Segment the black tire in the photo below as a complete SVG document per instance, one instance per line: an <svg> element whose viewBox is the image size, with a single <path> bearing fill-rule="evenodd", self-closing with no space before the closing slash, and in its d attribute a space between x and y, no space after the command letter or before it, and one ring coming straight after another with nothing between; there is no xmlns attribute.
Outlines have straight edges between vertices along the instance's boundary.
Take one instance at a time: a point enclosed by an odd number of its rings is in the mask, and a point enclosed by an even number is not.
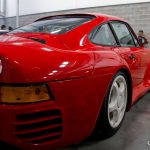
<svg viewBox="0 0 150 150"><path fill-rule="evenodd" d="M105 139L110 137L114 135L119 129L124 119L126 111L128 99L128 92L129 94L128 90L129 88L127 79L126 75L122 72L118 72L113 78L111 81L105 96L101 110L97 121L96 126L91 136L89 136L95 139ZM113 83L118 76L122 76L125 79L127 87L126 92L127 90L127 99L126 103L125 110L123 117L121 121L117 127L112 127L110 124L109 118L108 115L108 102L111 89Z"/></svg>

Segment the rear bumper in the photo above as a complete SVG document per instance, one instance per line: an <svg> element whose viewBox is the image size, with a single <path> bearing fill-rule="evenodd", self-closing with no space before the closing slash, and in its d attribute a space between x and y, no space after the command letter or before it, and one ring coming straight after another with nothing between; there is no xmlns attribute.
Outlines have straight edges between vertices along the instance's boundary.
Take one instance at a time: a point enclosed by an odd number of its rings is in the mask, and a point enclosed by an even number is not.
<svg viewBox="0 0 150 150"><path fill-rule="evenodd" d="M107 76L105 77L99 77L99 79L93 79L87 78L76 80L72 80L49 83L49 86L53 95L55 99L47 101L31 104L14 105L10 105L0 104L0 140L26 150L34 150L32 149L41 150L51 150L69 145L77 143L88 137L88 136L92 131L95 125L96 121L99 111L107 86L106 81L109 81ZM98 87L96 83L100 81L105 81L100 83ZM103 89L100 88L103 87Z"/></svg>
<svg viewBox="0 0 150 150"><path fill-rule="evenodd" d="M0 118L1 122L0 127L0 139L6 142L21 148L24 149L35 149L33 148L40 149L47 149L47 146L51 145L51 149L52 148L58 147L58 143L59 141L59 146L61 146L61 141L63 141L63 120L62 116L61 111L52 104L49 102L44 102L42 103L23 106L11 106L1 105L0 108Z"/></svg>
<svg viewBox="0 0 150 150"><path fill-rule="evenodd" d="M88 124L83 124L81 120L78 120L78 122L76 122L77 120L73 118L67 117L72 114L70 112L66 112L66 116L64 110L54 104L50 102L44 102L42 103L23 106L14 106L16 107L11 106L1 105L0 108L0 118L1 122L0 127L0 140L4 140L3 141L22 149L29 150L37 149L41 150L45 150L49 148L54 149L75 143L77 143L88 136L88 135L90 131L87 131L90 129ZM83 129L83 126L85 126L85 129Z"/></svg>

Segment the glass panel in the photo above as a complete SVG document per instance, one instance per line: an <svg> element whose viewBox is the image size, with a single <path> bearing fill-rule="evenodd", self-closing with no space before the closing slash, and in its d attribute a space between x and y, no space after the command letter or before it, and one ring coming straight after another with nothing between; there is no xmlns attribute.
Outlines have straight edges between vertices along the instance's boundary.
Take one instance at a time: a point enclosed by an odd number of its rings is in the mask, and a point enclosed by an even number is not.
<svg viewBox="0 0 150 150"><path fill-rule="evenodd" d="M95 31L95 34L92 39L91 39L93 43L97 44L106 45L117 45L116 41L111 31L109 26L107 25L109 24L104 24L106 25L102 25L97 31L96 33Z"/></svg>
<svg viewBox="0 0 150 150"><path fill-rule="evenodd" d="M121 46L135 46L135 44L131 34L130 33L126 25L122 23L119 23L115 22L117 23L112 23L112 25L115 31Z"/></svg>
<svg viewBox="0 0 150 150"><path fill-rule="evenodd" d="M33 23L26 26L21 27L9 33L27 32L39 32L53 34L62 34L73 29L90 20L91 20L91 18L85 17L86 18L82 17L66 17L68 18L63 17L61 18L54 18L47 20L38 21Z"/></svg>

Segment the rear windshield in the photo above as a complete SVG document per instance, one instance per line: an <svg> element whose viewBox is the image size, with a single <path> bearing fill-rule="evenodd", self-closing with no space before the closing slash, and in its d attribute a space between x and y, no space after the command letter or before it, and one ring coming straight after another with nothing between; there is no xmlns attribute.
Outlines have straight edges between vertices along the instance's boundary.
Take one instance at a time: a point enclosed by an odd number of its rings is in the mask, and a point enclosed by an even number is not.
<svg viewBox="0 0 150 150"><path fill-rule="evenodd" d="M49 19L38 21L33 23L16 29L9 33L27 32L37 32L53 34L62 34L71 30L81 25L82 24L87 22L91 20L91 18L89 17L70 17L64 18L65 17L61 18L55 18Z"/></svg>

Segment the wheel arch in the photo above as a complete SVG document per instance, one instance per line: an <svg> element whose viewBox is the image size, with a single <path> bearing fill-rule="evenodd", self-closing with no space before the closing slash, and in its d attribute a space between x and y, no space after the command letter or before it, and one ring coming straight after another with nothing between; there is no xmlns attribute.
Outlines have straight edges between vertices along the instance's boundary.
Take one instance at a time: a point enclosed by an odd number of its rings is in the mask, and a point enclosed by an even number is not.
<svg viewBox="0 0 150 150"><path fill-rule="evenodd" d="M127 79L128 89L128 94L129 92L128 97L128 99L126 111L129 111L132 105L132 79L130 71L126 67L122 66L122 67L116 69L113 74L114 74L108 85L108 87L110 86L111 82L116 74L120 72L124 74L125 74L125 75ZM99 130L99 124L101 124L101 121L102 113L104 110L103 111L104 99L101 106L101 110L100 108L97 119L94 130L93 131L91 135L89 136L91 137L95 137L96 134ZM105 95L106 97L106 94Z"/></svg>

